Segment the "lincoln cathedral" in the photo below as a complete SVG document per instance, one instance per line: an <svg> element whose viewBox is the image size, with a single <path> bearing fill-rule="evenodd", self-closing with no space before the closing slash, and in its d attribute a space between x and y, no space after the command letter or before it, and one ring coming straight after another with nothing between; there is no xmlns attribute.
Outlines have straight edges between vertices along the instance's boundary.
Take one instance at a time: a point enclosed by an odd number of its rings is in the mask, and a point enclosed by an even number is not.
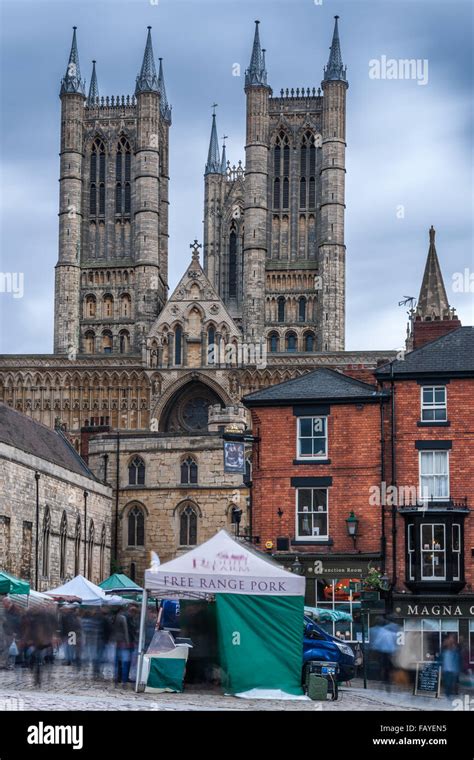
<svg viewBox="0 0 474 760"><path fill-rule="evenodd" d="M52 355L0 356L0 401L67 436L97 477L114 489L110 543L116 566L134 577L141 577L152 547L165 561L184 548L208 539L219 527L235 525L237 513L241 534L251 525L251 462L248 458L245 475L223 472L222 435L247 431L250 419L240 400L247 393L295 377L318 366L331 367L373 383L372 370L394 356L392 351L345 351L345 176L347 71L343 62L336 16L328 61L315 51L314 71L320 66L321 80L287 90L272 90L271 58L262 47L264 32L257 20L245 75L246 117L245 160L232 167L226 159L225 144L219 145L215 112L212 117L208 155L203 157L204 236L190 245L189 264L172 294L168 283L168 227L172 110L167 92L162 58L155 58L150 27L132 95L103 95L94 61L88 88L82 77L76 28L60 89L59 252L55 273L54 348Z"/></svg>

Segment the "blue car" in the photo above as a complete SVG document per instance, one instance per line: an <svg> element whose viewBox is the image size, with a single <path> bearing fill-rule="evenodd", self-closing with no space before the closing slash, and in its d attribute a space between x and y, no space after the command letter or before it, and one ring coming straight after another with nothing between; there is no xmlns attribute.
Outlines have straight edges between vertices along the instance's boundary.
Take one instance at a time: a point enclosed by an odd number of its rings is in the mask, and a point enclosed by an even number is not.
<svg viewBox="0 0 474 760"><path fill-rule="evenodd" d="M307 665L312 661L336 662L339 666L339 679L343 681L350 680L355 674L355 658L352 647L327 633L309 617L304 616L303 662L303 682L305 682ZM180 612L179 601L171 600L163 600L162 605L163 609L161 627L170 630L176 634L180 629Z"/></svg>
<svg viewBox="0 0 474 760"><path fill-rule="evenodd" d="M304 621L303 658L303 682L306 682L306 673L308 666L311 661L325 661L338 663L339 667L339 671L338 680L345 681L349 680L354 677L355 671L355 656L351 647L344 642L326 632L309 617L305 616Z"/></svg>

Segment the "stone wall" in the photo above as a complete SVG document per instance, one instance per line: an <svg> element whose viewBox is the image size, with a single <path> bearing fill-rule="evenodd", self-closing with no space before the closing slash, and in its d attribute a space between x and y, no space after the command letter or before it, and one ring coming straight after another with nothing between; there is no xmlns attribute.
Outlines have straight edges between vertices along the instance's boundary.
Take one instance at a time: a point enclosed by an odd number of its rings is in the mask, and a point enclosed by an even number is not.
<svg viewBox="0 0 474 760"><path fill-rule="evenodd" d="M92 480L0 442L0 567L17 576L30 580L34 588L35 571L36 513L36 487L35 472L39 473L39 561L38 590L45 590L59 585L78 572L88 576L93 583L98 583L110 574L111 517L111 488ZM60 573L60 537L63 514L67 520L65 565L64 572ZM44 525L49 511L49 547L47 572L43 574L44 538ZM86 533L87 541L86 569L84 571L84 539L85 535L84 490L88 492ZM92 557L89 561L89 545L91 521L93 525ZM80 523L79 542L76 538L76 527L79 517ZM79 567L75 562L76 552L79 559ZM89 562L92 566L90 575L88 571Z"/></svg>

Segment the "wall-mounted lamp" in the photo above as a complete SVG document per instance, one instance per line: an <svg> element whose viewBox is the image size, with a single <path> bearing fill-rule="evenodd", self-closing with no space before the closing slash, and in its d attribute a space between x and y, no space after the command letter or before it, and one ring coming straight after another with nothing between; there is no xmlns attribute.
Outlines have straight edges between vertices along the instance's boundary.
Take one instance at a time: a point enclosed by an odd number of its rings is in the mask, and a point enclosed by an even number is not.
<svg viewBox="0 0 474 760"><path fill-rule="evenodd" d="M358 529L359 521L352 510L348 518L346 518L346 522L348 535L352 538L354 543L354 548L356 545L356 541L358 533Z"/></svg>

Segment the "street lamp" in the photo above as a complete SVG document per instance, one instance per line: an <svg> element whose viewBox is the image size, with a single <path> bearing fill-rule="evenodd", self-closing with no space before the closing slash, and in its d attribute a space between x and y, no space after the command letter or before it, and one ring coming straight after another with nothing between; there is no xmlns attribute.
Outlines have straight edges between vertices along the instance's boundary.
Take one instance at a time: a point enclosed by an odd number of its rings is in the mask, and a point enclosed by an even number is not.
<svg viewBox="0 0 474 760"><path fill-rule="evenodd" d="M356 541L358 533L358 527L359 521L352 510L348 518L346 518L346 522L348 535L352 538L354 543L354 548L356 545Z"/></svg>
<svg viewBox="0 0 474 760"><path fill-rule="evenodd" d="M302 576L304 572L303 566L300 562L298 557L296 557L294 562L293 562L291 566L291 570L294 574Z"/></svg>
<svg viewBox="0 0 474 760"><path fill-rule="evenodd" d="M385 572L381 577L380 580L380 586L381 590L386 592L390 590L390 582L389 578Z"/></svg>

